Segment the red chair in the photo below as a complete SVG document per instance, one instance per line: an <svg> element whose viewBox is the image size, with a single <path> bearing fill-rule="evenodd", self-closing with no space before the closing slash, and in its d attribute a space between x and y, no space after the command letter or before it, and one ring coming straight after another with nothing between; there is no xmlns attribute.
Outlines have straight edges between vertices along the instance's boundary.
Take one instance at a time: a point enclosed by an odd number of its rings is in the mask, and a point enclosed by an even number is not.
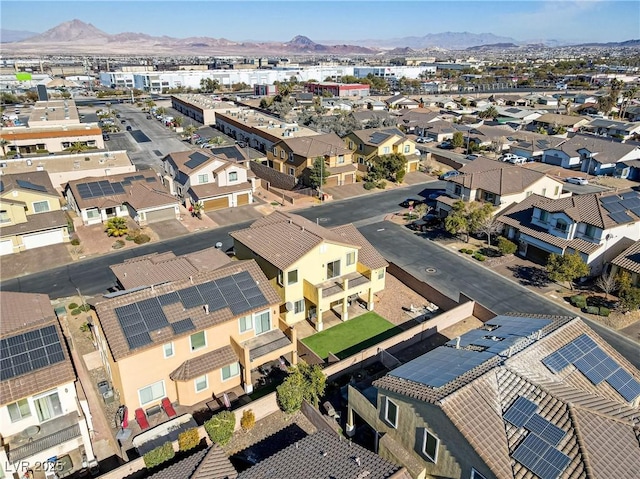
<svg viewBox="0 0 640 479"><path fill-rule="evenodd" d="M141 430L145 430L149 428L149 424L145 413L143 409L142 408L138 408L135 412L135 417L141 429Z"/></svg>
<svg viewBox="0 0 640 479"><path fill-rule="evenodd" d="M162 399L161 404L163 409L169 418L175 417L177 414L169 399L169 398L166 397Z"/></svg>

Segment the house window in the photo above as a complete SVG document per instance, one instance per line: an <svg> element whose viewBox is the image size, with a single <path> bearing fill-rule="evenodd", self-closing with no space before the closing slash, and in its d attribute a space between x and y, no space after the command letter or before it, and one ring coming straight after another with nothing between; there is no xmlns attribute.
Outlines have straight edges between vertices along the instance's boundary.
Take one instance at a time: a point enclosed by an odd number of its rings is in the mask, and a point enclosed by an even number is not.
<svg viewBox="0 0 640 479"><path fill-rule="evenodd" d="M397 427L398 413L398 406L386 396L385 407L385 419L388 424L395 428Z"/></svg>
<svg viewBox="0 0 640 479"><path fill-rule="evenodd" d="M546 223L548 222L548 219L549 215L547 211L541 211L540 214L540 218L539 218L541 222Z"/></svg>
<svg viewBox="0 0 640 479"><path fill-rule="evenodd" d="M87 219L95 219L100 217L100 213L99 210L94 208L95 209L90 209L86 210L86 215Z"/></svg>
<svg viewBox="0 0 640 479"><path fill-rule="evenodd" d="M462 192L462 188L461 185L456 185L454 188L454 194L460 196L461 196Z"/></svg>
<svg viewBox="0 0 640 479"><path fill-rule="evenodd" d="M235 172L229 172L228 176L228 180L229 182L233 182L238 180L238 173L234 171Z"/></svg>
<svg viewBox="0 0 640 479"><path fill-rule="evenodd" d="M409 153L410 151L410 145L405 145L404 148L404 153Z"/></svg>
<svg viewBox="0 0 640 479"><path fill-rule="evenodd" d="M541 194L541 196L546 196L546 190L547 192L546 188L543 188Z"/></svg>
<svg viewBox="0 0 640 479"><path fill-rule="evenodd" d="M340 276L340 260L336 260L327 264L327 279L329 279Z"/></svg>
<svg viewBox="0 0 640 479"><path fill-rule="evenodd" d="M284 274L284 272L280 270L279 269L277 277L277 281L278 285L283 286L284 284L283 278Z"/></svg>
<svg viewBox="0 0 640 479"><path fill-rule="evenodd" d="M554 190L554 196L558 196L560 189L559 185L558 187L557 185Z"/></svg>
<svg viewBox="0 0 640 479"><path fill-rule="evenodd" d="M172 342L168 343L164 343L163 348L164 358L169 358L173 356L174 356L174 346Z"/></svg>
<svg viewBox="0 0 640 479"><path fill-rule="evenodd" d="M294 160L294 156L293 152L289 152L288 156L288 160L289 162L293 162Z"/></svg>
<svg viewBox="0 0 640 479"><path fill-rule="evenodd" d="M34 213L39 213L48 212L49 210L49 204L47 200L43 201L35 202L31 205L33 205L33 209Z"/></svg>
<svg viewBox="0 0 640 479"><path fill-rule="evenodd" d="M11 219L9 215L7 210L0 210L0 223L6 223L11 222Z"/></svg>
<svg viewBox="0 0 640 479"><path fill-rule="evenodd" d="M353 149L352 150L354 149L354 145L353 141L350 140L349 143L349 149Z"/></svg>
<svg viewBox="0 0 640 479"><path fill-rule="evenodd" d="M390 147L386 146L384 147L383 148L383 154L389 154L390 152Z"/></svg>
<svg viewBox="0 0 640 479"><path fill-rule="evenodd" d="M585 232L585 236L589 237L590 238L595 238L596 228L595 226L591 225L587 225L586 228Z"/></svg>
<svg viewBox="0 0 640 479"><path fill-rule="evenodd" d="M190 336L191 351L195 351L206 347L206 340L205 331L201 331Z"/></svg>
<svg viewBox="0 0 640 479"><path fill-rule="evenodd" d="M206 373L205 375L199 377L194 380L194 384L196 393L198 393L207 389L208 389L208 381Z"/></svg>
<svg viewBox="0 0 640 479"><path fill-rule="evenodd" d="M208 183L208 174L200 174L202 175L198 175L198 183L200 184L204 184Z"/></svg>
<svg viewBox="0 0 640 479"><path fill-rule="evenodd" d="M280 152L280 158L283 159L285 158L285 152L286 151L282 150Z"/></svg>
<svg viewBox="0 0 640 479"><path fill-rule="evenodd" d="M346 265L349 266L354 264L355 262L355 251L353 251L346 254Z"/></svg>
<svg viewBox="0 0 640 479"><path fill-rule="evenodd" d="M338 164L344 164L345 160L343 155L339 155L337 161Z"/></svg>
<svg viewBox="0 0 640 479"><path fill-rule="evenodd" d="M484 476L474 469L472 469L470 479L486 479L485 476Z"/></svg>
<svg viewBox="0 0 640 479"><path fill-rule="evenodd" d="M557 229L562 232L566 232L567 230L568 225L567 224L564 220L560 219L559 218L556 222L556 229Z"/></svg>
<svg viewBox="0 0 640 479"><path fill-rule="evenodd" d="M295 176L295 168L289 168L289 175L294 176Z"/></svg>
<svg viewBox="0 0 640 479"><path fill-rule="evenodd" d="M12 403L7 406L11 420L11 422L16 422L31 416L31 412L28 401L24 399L19 400L19 401Z"/></svg>
<svg viewBox="0 0 640 479"><path fill-rule="evenodd" d="M273 155L277 157L277 147L273 147Z"/></svg>
<svg viewBox="0 0 640 479"><path fill-rule="evenodd" d="M254 324L255 334L258 335L270 331L271 329L270 311L268 310L259 313L254 313Z"/></svg>
<svg viewBox="0 0 640 479"><path fill-rule="evenodd" d="M363 145L361 142L358 147L359 151L363 151Z"/></svg>
<svg viewBox="0 0 640 479"><path fill-rule="evenodd" d="M437 456L439 444L439 439L433 434L425 428L424 431L422 450L423 454L434 463L438 462L437 461Z"/></svg>
<svg viewBox="0 0 640 479"><path fill-rule="evenodd" d="M304 313L305 309L304 299L300 300L299 300L294 303L294 314Z"/></svg>
<svg viewBox="0 0 640 479"><path fill-rule="evenodd" d="M288 285L296 284L298 281L298 270L292 270L294 271L289 271L287 274L288 279L287 282Z"/></svg>
<svg viewBox="0 0 640 479"><path fill-rule="evenodd" d="M385 269L380 269L378 272L378 280L380 280L384 278L385 276Z"/></svg>
<svg viewBox="0 0 640 479"><path fill-rule="evenodd" d="M48 392L34 400L34 404L40 423L62 415L62 409L58 394L57 392Z"/></svg>
<svg viewBox="0 0 640 479"><path fill-rule="evenodd" d="M488 192L484 192L484 200L488 202L493 203L495 199L495 195L492 193Z"/></svg>
<svg viewBox="0 0 640 479"><path fill-rule="evenodd" d="M240 317L239 320L240 332L243 333L253 329L252 317L250 316Z"/></svg>
<svg viewBox="0 0 640 479"><path fill-rule="evenodd" d="M222 380L225 381L231 378L239 375L240 373L239 363L235 363L231 364L222 368Z"/></svg>
<svg viewBox="0 0 640 479"><path fill-rule="evenodd" d="M140 405L143 406L152 402L159 400L165 396L165 389L164 382L162 380L145 387L138 390Z"/></svg>

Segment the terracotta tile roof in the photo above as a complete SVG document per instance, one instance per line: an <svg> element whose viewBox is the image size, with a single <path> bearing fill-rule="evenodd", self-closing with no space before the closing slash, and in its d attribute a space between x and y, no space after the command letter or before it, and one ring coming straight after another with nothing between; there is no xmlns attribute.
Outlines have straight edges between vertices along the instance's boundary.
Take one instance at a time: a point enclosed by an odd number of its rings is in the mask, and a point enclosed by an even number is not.
<svg viewBox="0 0 640 479"><path fill-rule="evenodd" d="M56 198L60 197L51 182L48 172L44 171L31 171L31 172L8 174L4 174L0 179L2 183L2 188L0 188L0 194L15 189L27 191L34 191L40 194L55 196ZM28 184L34 185L37 189L34 189L28 186ZM25 182L21 186L18 181Z"/></svg>
<svg viewBox="0 0 640 479"><path fill-rule="evenodd" d="M284 138L279 143L285 144L295 155L299 155L306 159L322 156L334 156L352 154L351 150L345 147L344 141L340 137L333 132L328 134L324 134L312 136L291 138Z"/></svg>
<svg viewBox="0 0 640 479"><path fill-rule="evenodd" d="M353 224L344 225L332 228L332 231L338 234L343 238L343 243L357 244L360 248L358 255L358 261L370 269L376 269L389 266L387 262L384 258L366 239L357 229Z"/></svg>
<svg viewBox="0 0 640 479"><path fill-rule="evenodd" d="M248 228L229 233L232 237L281 270L285 270L314 248L324 241L355 246L344 242L343 238L332 230L323 227L298 215L278 211L257 220Z"/></svg>
<svg viewBox="0 0 640 479"><path fill-rule="evenodd" d="M209 448L194 453L176 463L157 472L147 477L149 479L236 479L237 473L233 466L224 452L218 445L214 445Z"/></svg>
<svg viewBox="0 0 640 479"><path fill-rule="evenodd" d="M223 347L203 354L195 358L184 361L177 369L170 373L169 377L175 381L187 381L203 375L209 372L214 371L238 361L238 357L231 346L225 346Z"/></svg>
<svg viewBox="0 0 640 479"><path fill-rule="evenodd" d="M221 251L215 248L207 248L207 249L177 257L171 251L161 254L155 253L125 260L126 262L109 266L121 284L125 289L131 289L143 286L148 286L187 278L200 272L214 270L230 262L231 258Z"/></svg>
<svg viewBox="0 0 640 479"><path fill-rule="evenodd" d="M503 169L510 169L515 168L520 169L522 168L505 162L494 160L482 156L474 160L469 162L461 167L458 171L463 174L483 172L487 171Z"/></svg>
<svg viewBox="0 0 640 479"><path fill-rule="evenodd" d="M68 352L63 334L59 325L48 296L43 294L23 293L3 291L0 297L0 337L5 338L40 329L47 326L54 326L59 339L62 345L64 360L0 382L0 406L52 388L57 385L75 381L76 377ZM1 351L0 356L5 356L5 352Z"/></svg>
<svg viewBox="0 0 640 479"><path fill-rule="evenodd" d="M448 181L461 185L466 188L473 189L478 189L493 193L502 196L521 193L526 191L532 185L546 177L544 173L539 172L525 168L515 166L510 168L502 168L479 172L463 174L449 178ZM558 181L558 185L562 187L562 183Z"/></svg>
<svg viewBox="0 0 640 479"><path fill-rule="evenodd" d="M241 148L236 144L229 146L216 147L209 149L212 155L223 160L233 163L242 163L248 161L250 161L250 157L246 153L245 149Z"/></svg>
<svg viewBox="0 0 640 479"><path fill-rule="evenodd" d="M238 479L264 479L265 477L283 479L334 478L352 478L383 479L390 478L401 469L397 466L364 448L352 442L325 431L319 431L300 440L243 472L238 475Z"/></svg>
<svg viewBox="0 0 640 479"><path fill-rule="evenodd" d="M173 152L164 157L162 161L170 161L176 169L189 174L194 170L199 169L215 160L217 158L208 149L193 150L189 150L177 152ZM208 158L208 159L203 162L198 164L195 168L191 168L185 164L192 159L191 156L196 153L200 154Z"/></svg>
<svg viewBox="0 0 640 479"><path fill-rule="evenodd" d="M632 246L628 248L615 258L610 263L616 265L621 268L634 273L640 273L640 241L636 241Z"/></svg>
<svg viewBox="0 0 640 479"><path fill-rule="evenodd" d="M251 191L251 182L246 182L235 185L223 186L219 186L215 183L211 183L193 186L188 190L194 195L195 199L202 200L230 194L231 193L242 191Z"/></svg>
<svg viewBox="0 0 640 479"><path fill-rule="evenodd" d="M640 150L637 145L619 142L601 138L591 135L582 135L578 134L562 143L558 148L566 153L571 157L580 157L579 149L585 149L593 153L598 153L592 158L601 163L615 163L625 156L632 152L636 152L635 158L628 158L633 159L640 158Z"/></svg>
<svg viewBox="0 0 640 479"><path fill-rule="evenodd" d="M347 165L329 167L328 171L330 176L336 175L344 173L355 172L357 171L357 165L352 163L350 164L345 164Z"/></svg>
<svg viewBox="0 0 640 479"><path fill-rule="evenodd" d="M98 320L106 337L111 353L116 361L122 358L159 345L178 337L190 335L193 331L178 334L174 333L171 327L166 327L154 332L151 343L143 347L131 350L115 312L115 308L123 306L186 288L192 285L197 285L205 283L245 271L249 273L266 299L268 305L272 306L280 304L280 297L270 284L257 264L253 259L246 261L235 261L214 271L201 272L190 279L181 280L159 286L125 294L117 297L100 301L95 304ZM170 324L190 317L195 326L195 331L200 331L221 323L235 319L228 307L206 314L203 307L184 309L181 303L166 306L162 308ZM262 310L267 306L263 306L242 314Z"/></svg>
<svg viewBox="0 0 640 479"><path fill-rule="evenodd" d="M545 113L536 119L535 122L544 123L552 125L569 126L573 126L577 125L586 124L589 122L589 118L581 116L571 116L559 114L549 113Z"/></svg>
<svg viewBox="0 0 640 479"><path fill-rule="evenodd" d="M64 211L57 210L48 212L29 215L27 217L28 222L15 224L13 225L0 227L0 236L4 236L24 234L34 232L62 228L68 226L67 217Z"/></svg>
<svg viewBox="0 0 640 479"><path fill-rule="evenodd" d="M376 128L352 131L352 133L365 144L376 147L377 148L383 142L394 137L398 137L404 140L406 136L400 129L393 127L382 127L380 128ZM372 137L375 133L383 139L380 141L372 142Z"/></svg>

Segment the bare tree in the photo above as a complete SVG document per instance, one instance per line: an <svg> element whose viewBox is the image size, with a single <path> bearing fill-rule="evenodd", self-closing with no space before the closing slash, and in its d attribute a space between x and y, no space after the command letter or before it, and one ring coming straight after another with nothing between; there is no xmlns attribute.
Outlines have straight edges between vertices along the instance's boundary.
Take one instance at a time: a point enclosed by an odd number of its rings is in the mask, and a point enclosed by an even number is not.
<svg viewBox="0 0 640 479"><path fill-rule="evenodd" d="M605 294L607 300L610 293L616 290L618 286L618 278L609 271L609 272L603 274L598 277L595 282L596 286L600 288Z"/></svg>
<svg viewBox="0 0 640 479"><path fill-rule="evenodd" d="M502 224L496 221L494 215L490 215L481 219L474 232L480 233L486 235L487 239L488 247L492 246L491 243L491 235L492 235L502 230Z"/></svg>

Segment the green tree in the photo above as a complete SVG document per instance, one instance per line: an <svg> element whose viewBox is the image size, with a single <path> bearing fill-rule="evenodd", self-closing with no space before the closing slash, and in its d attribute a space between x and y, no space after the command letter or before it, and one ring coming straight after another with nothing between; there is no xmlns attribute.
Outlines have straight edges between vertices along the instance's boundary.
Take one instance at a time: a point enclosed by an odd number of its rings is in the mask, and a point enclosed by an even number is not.
<svg viewBox="0 0 640 479"><path fill-rule="evenodd" d="M72 145L65 149L65 150L70 152L73 153L81 153L87 150L88 146L84 143L80 142L76 142L72 144Z"/></svg>
<svg viewBox="0 0 640 479"><path fill-rule="evenodd" d="M320 397L324 394L326 383L326 377L318 365L309 365L300 361L297 366L290 368L290 372L286 379L277 389L277 397L278 403L283 411L290 413L294 412L300 408L303 400L317 408Z"/></svg>
<svg viewBox="0 0 640 479"><path fill-rule="evenodd" d="M174 123L176 127L181 127L184 121L184 117L178 116L174 118L173 123Z"/></svg>
<svg viewBox="0 0 640 479"><path fill-rule="evenodd" d="M235 429L236 420L235 415L232 411L222 411L204 423L205 430L213 442L221 446L226 445L230 440Z"/></svg>
<svg viewBox="0 0 640 479"><path fill-rule="evenodd" d="M406 157L400 153L393 153L391 154L381 156L374 158L372 170L376 179L386 179L390 181L399 182L403 179L404 175L400 172L405 170L407 162ZM400 173L400 179L397 177Z"/></svg>
<svg viewBox="0 0 640 479"><path fill-rule="evenodd" d="M192 143L193 145L194 141L193 135L196 133L197 129L194 125L190 123L190 124L185 127L184 130L184 134L189 138L191 145Z"/></svg>
<svg viewBox="0 0 640 479"><path fill-rule="evenodd" d="M622 307L629 311L637 310L640 306L640 288L635 287L631 287L626 289L620 293L620 302Z"/></svg>
<svg viewBox="0 0 640 479"><path fill-rule="evenodd" d="M482 203L477 201L469 202L460 201L455 202L450 213L445 219L445 229L450 233L455 235L460 234L465 235L465 242L469 242L469 234L474 233L483 232L487 229L486 225L492 224L493 205L489 203Z"/></svg>
<svg viewBox="0 0 640 479"><path fill-rule="evenodd" d="M498 118L499 114L497 110L494 106L491 106L486 109L477 115L481 118L489 118L493 119Z"/></svg>
<svg viewBox="0 0 640 479"><path fill-rule="evenodd" d="M127 221L124 217L113 217L108 220L105 227L105 232L109 235L107 236L120 237L124 236L128 233Z"/></svg>
<svg viewBox="0 0 640 479"><path fill-rule="evenodd" d="M576 279L587 276L590 272L590 268L584 261L579 252L575 251L574 253L561 255L552 253L549 258L546 267L550 279L557 282L568 282L572 290L574 288L573 283Z"/></svg>
<svg viewBox="0 0 640 479"><path fill-rule="evenodd" d="M145 104L148 110L151 110L152 107L156 106L156 103L151 99L147 99L146 101L145 99Z"/></svg>
<svg viewBox="0 0 640 479"><path fill-rule="evenodd" d="M318 189L326 183L327 177L332 173L327 169L324 157L321 156L314 159L313 165L309 173L308 182L309 180L309 185L313 188Z"/></svg>
<svg viewBox="0 0 640 479"><path fill-rule="evenodd" d="M202 78L200 82L200 88L201 92L206 93L212 93L216 91L220 86L219 81L211 78Z"/></svg>
<svg viewBox="0 0 640 479"><path fill-rule="evenodd" d="M513 242L502 236L498 238L497 245L498 249L502 255L514 254L517 249L517 245Z"/></svg>
<svg viewBox="0 0 640 479"><path fill-rule="evenodd" d="M464 146L464 136L462 132L458 131L454 133L452 138L451 143L454 148L460 148Z"/></svg>

